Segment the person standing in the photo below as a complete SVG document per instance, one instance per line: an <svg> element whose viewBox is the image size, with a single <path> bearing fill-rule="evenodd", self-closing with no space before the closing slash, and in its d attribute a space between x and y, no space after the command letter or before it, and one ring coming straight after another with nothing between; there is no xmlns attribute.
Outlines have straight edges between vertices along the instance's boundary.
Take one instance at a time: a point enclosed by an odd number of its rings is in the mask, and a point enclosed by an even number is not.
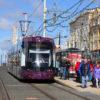
<svg viewBox="0 0 100 100"><path fill-rule="evenodd" d="M98 61L97 60L96 65L94 68L93 74L95 82L96 87L99 88L100 76L100 61Z"/></svg>
<svg viewBox="0 0 100 100"><path fill-rule="evenodd" d="M76 81L79 82L80 82L80 75L79 71L80 63L82 62L78 61L77 61L75 66L76 76L77 74Z"/></svg>
<svg viewBox="0 0 100 100"><path fill-rule="evenodd" d="M86 57L83 61L83 62L80 66L80 74L82 77L82 88L86 88L87 87L88 77L89 73L90 75L90 65L87 60L87 59Z"/></svg>
<svg viewBox="0 0 100 100"><path fill-rule="evenodd" d="M60 70L59 76L60 74L60 79L64 78L63 77L63 67L61 65Z"/></svg>
<svg viewBox="0 0 100 100"><path fill-rule="evenodd" d="M84 62L84 57L82 57L79 65L78 71L79 79L79 83L82 83L82 78L81 74L80 69Z"/></svg>
<svg viewBox="0 0 100 100"><path fill-rule="evenodd" d="M93 66L94 66L92 61L91 58L89 58L87 59L89 64L90 64L90 70L89 77L89 81L93 80L92 79L93 70Z"/></svg>
<svg viewBox="0 0 100 100"><path fill-rule="evenodd" d="M69 69L71 65L70 61L67 59L66 63L66 67L67 75L67 79L69 79Z"/></svg>
<svg viewBox="0 0 100 100"><path fill-rule="evenodd" d="M67 79L67 75L66 64L66 58L64 57L62 61L63 73L63 79L66 80Z"/></svg>

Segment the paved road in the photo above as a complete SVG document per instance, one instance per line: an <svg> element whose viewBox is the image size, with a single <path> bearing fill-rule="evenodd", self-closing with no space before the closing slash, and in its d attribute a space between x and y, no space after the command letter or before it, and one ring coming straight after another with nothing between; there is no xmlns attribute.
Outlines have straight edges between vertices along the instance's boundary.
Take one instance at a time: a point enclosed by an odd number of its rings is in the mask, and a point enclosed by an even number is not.
<svg viewBox="0 0 100 100"><path fill-rule="evenodd" d="M0 89L0 100L2 100L2 95L1 86Z"/></svg>
<svg viewBox="0 0 100 100"><path fill-rule="evenodd" d="M10 75L4 70L1 67L0 70L0 75L4 83L10 98L10 100L90 100L88 99L82 94L75 90L61 85L56 83L23 83L19 81ZM95 99L95 95L94 98L91 100L99 100L99 97L98 99L97 95ZM90 96L92 95L88 93L88 96ZM4 100L2 99L0 98L0 100Z"/></svg>

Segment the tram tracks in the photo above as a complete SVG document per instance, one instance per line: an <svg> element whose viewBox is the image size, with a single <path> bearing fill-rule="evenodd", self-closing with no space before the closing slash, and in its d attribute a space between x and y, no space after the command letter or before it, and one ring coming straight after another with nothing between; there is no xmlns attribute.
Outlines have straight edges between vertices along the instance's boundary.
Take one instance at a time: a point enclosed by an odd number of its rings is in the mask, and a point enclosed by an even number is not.
<svg viewBox="0 0 100 100"><path fill-rule="evenodd" d="M68 93L72 95L77 97L78 98L82 99L83 100L90 100L90 99L75 92L76 91L71 91L70 89L64 88L54 84L50 84L50 86L58 89L61 91L65 91L63 92ZM48 91L44 91L46 90L42 88L37 85L33 84L31 84L31 86L43 94L47 97L52 100L61 100L55 97L57 96L54 95L50 95L52 94L48 93L52 91L46 92Z"/></svg>
<svg viewBox="0 0 100 100"><path fill-rule="evenodd" d="M2 96L2 100L11 100L8 92L6 87L5 86L3 81L1 77L0 78L0 92Z"/></svg>
<svg viewBox="0 0 100 100"><path fill-rule="evenodd" d="M31 83L28 85L32 85L30 86L32 87L43 94L44 96L51 100L62 100L60 99L56 96L56 95L51 92L53 91L55 92L58 91L56 90L61 91L65 92L65 94L69 93L70 94L73 96L77 96L76 97L81 99L79 100L91 100L77 93L71 89L70 91L70 88L66 89L68 88L64 88L64 87L54 83L48 84L37 84ZM7 88L6 88L2 79L0 77L0 91L2 95L2 100L11 100L8 91L7 93ZM48 87L50 88L47 88Z"/></svg>
<svg viewBox="0 0 100 100"><path fill-rule="evenodd" d="M71 89L69 87L68 89L63 87L64 86L54 83L48 84L50 83L46 84L38 84L30 83L28 84L32 86L30 87L32 87L43 94L44 96L51 100L62 100L60 99L56 96L56 95L51 92L55 91L54 92L58 91L62 91L66 93L65 94L69 93L70 94L73 96L77 96L76 97L81 99L79 100L91 100L77 93ZM5 85L4 84L3 80L0 78L0 91L2 95L2 100L11 100L8 91L7 93L7 89Z"/></svg>
<svg viewBox="0 0 100 100"><path fill-rule="evenodd" d="M90 99L83 96L73 91L71 91L68 89L63 88L58 86L54 84L52 84L52 86L57 88L61 90L71 94L77 96L77 97L82 99L85 100L90 100ZM69 87L68 86L68 88L69 88Z"/></svg>
<svg viewBox="0 0 100 100"><path fill-rule="evenodd" d="M39 91L47 97L52 100L57 100L57 98L56 98L45 91L45 88L44 90L33 84L31 84L32 87Z"/></svg>

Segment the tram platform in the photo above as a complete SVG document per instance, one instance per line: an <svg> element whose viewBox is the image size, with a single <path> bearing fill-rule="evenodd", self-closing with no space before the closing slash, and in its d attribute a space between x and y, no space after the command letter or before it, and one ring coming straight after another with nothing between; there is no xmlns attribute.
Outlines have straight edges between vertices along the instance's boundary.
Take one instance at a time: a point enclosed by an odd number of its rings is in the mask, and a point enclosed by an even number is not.
<svg viewBox="0 0 100 100"><path fill-rule="evenodd" d="M96 95L100 95L100 88L92 87L92 83L90 82L88 82L88 87L87 88L83 88L81 87L81 83L78 83L72 80L71 79L67 80L60 79L60 77L55 77L55 81L58 83L63 85L74 89L80 92L86 92L91 93Z"/></svg>

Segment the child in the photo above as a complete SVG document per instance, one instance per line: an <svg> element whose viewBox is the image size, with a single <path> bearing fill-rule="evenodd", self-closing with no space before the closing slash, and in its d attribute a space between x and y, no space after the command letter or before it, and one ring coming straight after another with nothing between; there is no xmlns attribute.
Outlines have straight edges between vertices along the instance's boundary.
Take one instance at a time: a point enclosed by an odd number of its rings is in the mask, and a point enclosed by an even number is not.
<svg viewBox="0 0 100 100"><path fill-rule="evenodd" d="M100 61L97 61L96 63L96 67L95 65L93 73L96 84L96 87L99 88L100 75Z"/></svg>

